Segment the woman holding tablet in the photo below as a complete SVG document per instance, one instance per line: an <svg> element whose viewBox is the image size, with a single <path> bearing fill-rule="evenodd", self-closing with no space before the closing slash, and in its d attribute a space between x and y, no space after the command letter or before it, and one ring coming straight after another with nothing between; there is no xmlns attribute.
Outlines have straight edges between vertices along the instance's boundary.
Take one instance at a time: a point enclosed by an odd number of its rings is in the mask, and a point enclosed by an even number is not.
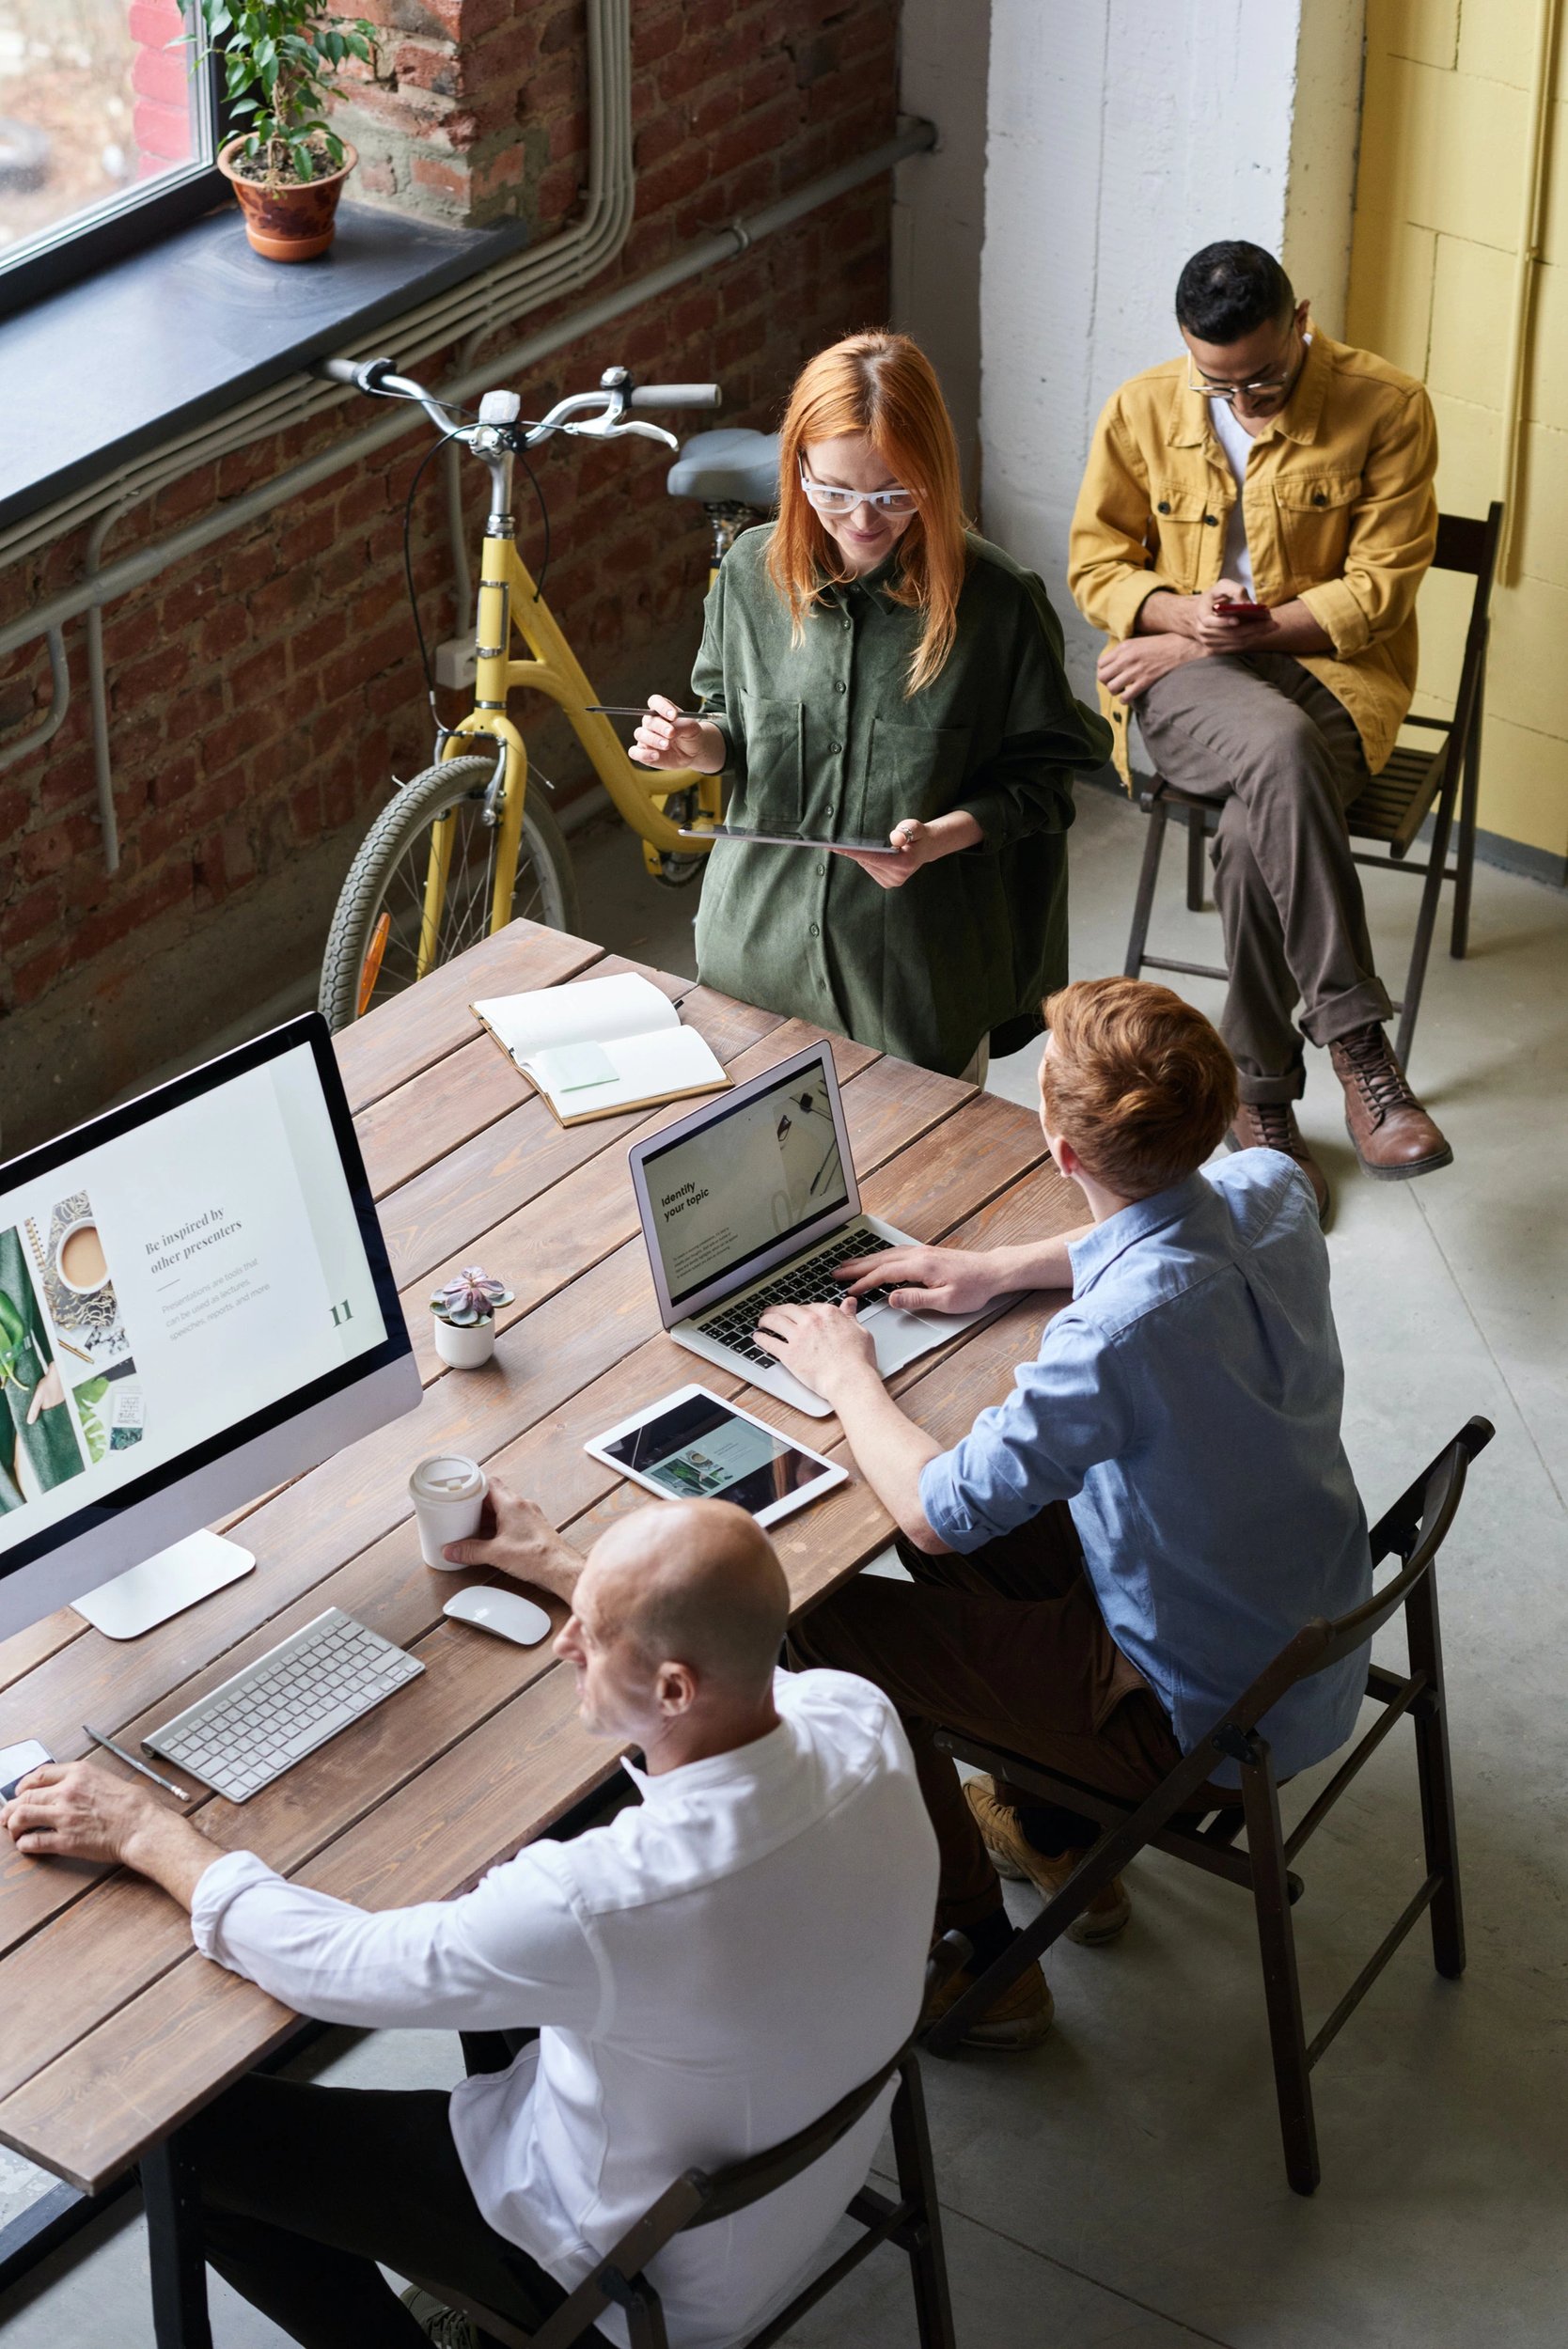
<svg viewBox="0 0 1568 2349"><path fill-rule="evenodd" d="M709 593L704 637L693 678L700 716L653 696L630 754L650 768L698 767L732 777L727 822L807 842L800 848L722 840L712 850L697 927L699 976L715 988L950 1074L983 1074L985 1046L1018 1050L1037 1029L1039 1001L1066 978L1065 833L1073 819L1072 774L1109 756L1110 729L1073 697L1062 667L1060 628L1041 581L964 526L954 432L931 363L906 337L866 332L818 353L796 381L781 431L779 519L737 540Z"/></svg>

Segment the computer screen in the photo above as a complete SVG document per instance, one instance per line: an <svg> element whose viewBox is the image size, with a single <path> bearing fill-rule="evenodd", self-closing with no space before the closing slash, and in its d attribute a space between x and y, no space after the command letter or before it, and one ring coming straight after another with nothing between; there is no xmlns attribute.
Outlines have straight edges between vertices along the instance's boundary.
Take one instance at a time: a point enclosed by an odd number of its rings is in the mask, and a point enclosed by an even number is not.
<svg viewBox="0 0 1568 2349"><path fill-rule="evenodd" d="M729 1108L718 1108L698 1131L673 1141L666 1149L640 1153L653 1235L672 1308L847 1201L849 1194L824 1060L782 1073L776 1083Z"/></svg>
<svg viewBox="0 0 1568 2349"><path fill-rule="evenodd" d="M23 1567L94 1532L106 1536L138 1506L175 1488L409 1354L409 1342L324 1025L312 1014L0 1169L0 1588ZM132 1563L149 1548L99 1543L101 1574ZM176 1531L205 1522L215 1488L209 1479ZM233 1507L277 1478L275 1447L265 1476L226 1499Z"/></svg>

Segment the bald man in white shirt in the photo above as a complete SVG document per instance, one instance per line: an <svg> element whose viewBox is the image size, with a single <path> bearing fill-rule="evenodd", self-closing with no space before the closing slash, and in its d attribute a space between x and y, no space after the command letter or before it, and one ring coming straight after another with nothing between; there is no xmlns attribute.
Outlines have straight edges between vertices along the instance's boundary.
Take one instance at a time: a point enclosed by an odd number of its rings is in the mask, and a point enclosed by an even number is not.
<svg viewBox="0 0 1568 2349"><path fill-rule="evenodd" d="M775 1671L789 1606L783 1569L755 1521L722 1502L656 1503L616 1524L584 1562L534 1507L493 1480L494 1531L447 1551L453 1562L493 1564L572 1606L556 1650L576 1674L581 1717L594 1733L642 1752L638 1805L571 1842L535 1842L460 1899L372 1915L278 1876L248 1852L224 1853L144 1788L88 1762L44 1766L26 1777L2 1822L24 1854L114 1860L140 1871L190 1909L196 1948L299 2011L328 2021L377 2028L540 2030L508 2069L443 2092L352 2091L254 2077L241 2082L190 2126L212 2264L305 2349L463 2349L478 2339L468 2319L424 2294L393 2293L375 2263L460 2289L526 2328L540 2325L663 2188L687 2167L717 2168L770 2146L815 2119L889 2058L917 2022L934 1910L937 1857L909 1749L888 1699L844 1673ZM794 2184L731 2219L678 2238L651 2263L674 2349L716 2349L754 2331L789 2294L864 2179L893 2090ZM627 2341L617 2310L600 2319L606 2339Z"/></svg>

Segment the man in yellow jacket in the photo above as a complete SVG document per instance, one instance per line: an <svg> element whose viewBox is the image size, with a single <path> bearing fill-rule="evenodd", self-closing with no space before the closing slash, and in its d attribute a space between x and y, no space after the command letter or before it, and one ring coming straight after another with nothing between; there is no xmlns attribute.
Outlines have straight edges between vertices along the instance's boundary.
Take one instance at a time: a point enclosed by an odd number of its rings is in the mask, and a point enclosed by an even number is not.
<svg viewBox="0 0 1568 2349"><path fill-rule="evenodd" d="M1302 1035L1328 1050L1345 1092L1347 1127L1365 1172L1403 1180L1451 1163L1451 1150L1410 1089L1383 1030L1391 1003L1376 974L1343 812L1387 760L1411 700L1417 671L1416 594L1436 544L1435 429L1424 386L1374 355L1336 343L1313 327L1278 261L1257 245L1227 241L1203 247L1181 273L1175 308L1186 352L1123 384L1100 416L1071 532L1069 583L1082 612L1111 639L1097 668L1124 779L1133 713L1154 768L1176 788L1220 803L1214 869L1231 977L1222 1029L1239 1067L1242 1097L1230 1145L1282 1150L1302 1165L1325 1213L1328 1184L1298 1129L1293 1105L1304 1088Z"/></svg>

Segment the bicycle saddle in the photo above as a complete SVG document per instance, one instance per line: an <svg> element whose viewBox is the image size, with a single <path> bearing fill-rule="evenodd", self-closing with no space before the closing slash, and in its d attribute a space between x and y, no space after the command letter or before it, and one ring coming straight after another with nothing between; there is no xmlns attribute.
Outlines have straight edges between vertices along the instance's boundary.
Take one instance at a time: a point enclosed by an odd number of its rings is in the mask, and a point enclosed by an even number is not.
<svg viewBox="0 0 1568 2349"><path fill-rule="evenodd" d="M778 499L779 437L739 427L702 431L687 440L666 479L670 495L693 498L706 504L742 504L771 512Z"/></svg>

